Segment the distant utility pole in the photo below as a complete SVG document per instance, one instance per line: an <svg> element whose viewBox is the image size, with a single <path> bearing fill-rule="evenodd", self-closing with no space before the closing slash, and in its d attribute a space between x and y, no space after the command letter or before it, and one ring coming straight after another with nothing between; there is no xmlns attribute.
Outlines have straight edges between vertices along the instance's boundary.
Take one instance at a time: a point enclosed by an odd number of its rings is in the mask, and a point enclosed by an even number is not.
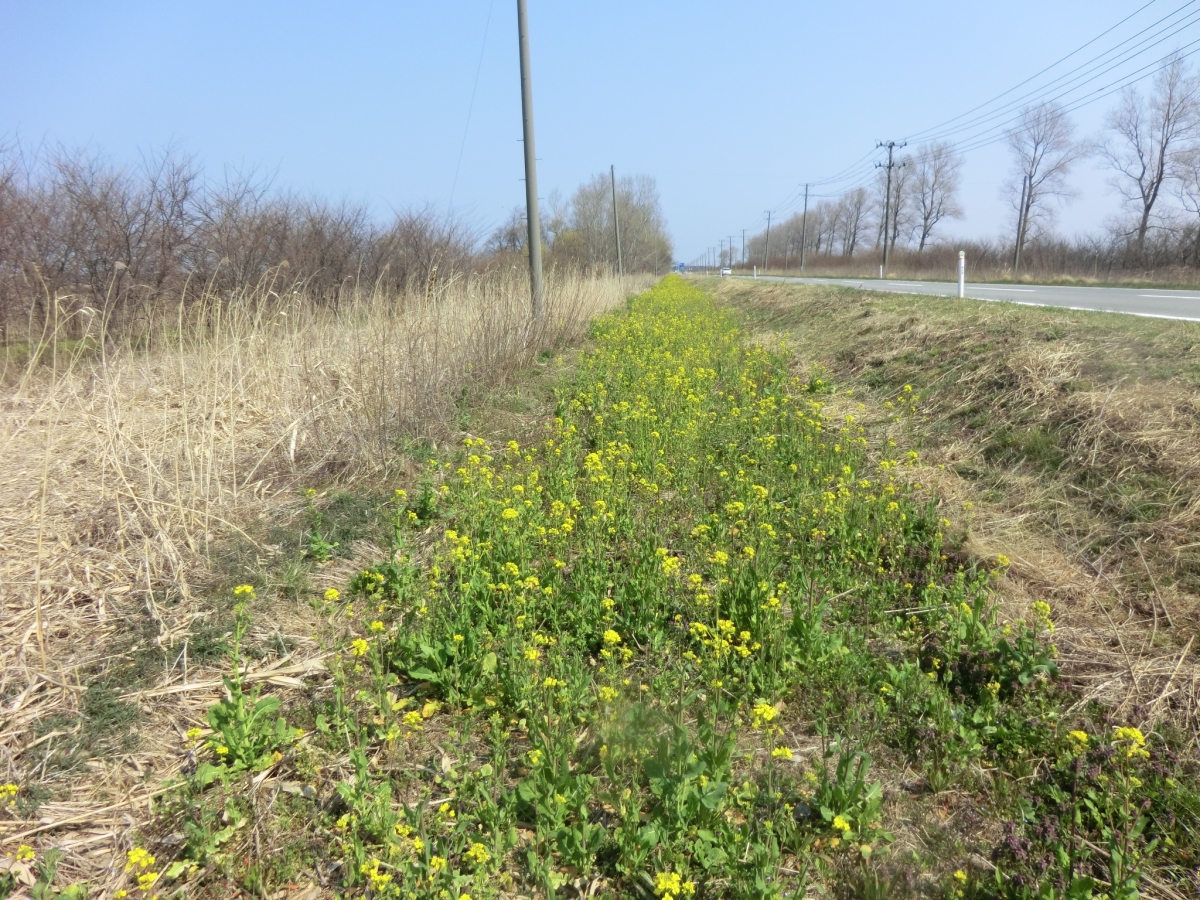
<svg viewBox="0 0 1200 900"><path fill-rule="evenodd" d="M885 275L889 261L889 239L891 235L891 229L890 225L892 213L891 196L892 169L897 166L893 159L893 153L896 148L902 148L906 146L906 142L898 144L894 141L887 142L877 142L877 148L887 147L889 155L887 165L876 162L876 168L886 168L887 172L884 219L883 268Z"/></svg>
<svg viewBox="0 0 1200 900"><path fill-rule="evenodd" d="M746 260L745 245L745 238L746 230L742 228L742 245L741 262L743 266Z"/></svg>
<svg viewBox="0 0 1200 900"><path fill-rule="evenodd" d="M526 189L529 257L531 284L532 315L535 322L541 322L545 317L541 237L537 187L532 88L531 79L526 0L517 0L517 6L522 99L524 157Z"/></svg>
<svg viewBox="0 0 1200 900"><path fill-rule="evenodd" d="M729 238L729 264L731 271L735 264L734 262L733 247L733 239L731 235Z"/></svg>
<svg viewBox="0 0 1200 900"><path fill-rule="evenodd" d="M612 188L612 194L613 212L616 241L617 263L618 275L623 275L623 264L619 223L617 200L617 195L615 181L615 166L610 166L610 172Z"/></svg>
<svg viewBox="0 0 1200 900"><path fill-rule="evenodd" d="M806 223L809 186L806 182L805 188L804 210L802 220L802 232L800 262L800 272L803 273L805 267Z"/></svg>
<svg viewBox="0 0 1200 900"><path fill-rule="evenodd" d="M1013 271L1014 277L1019 269L1021 251L1027 224L1027 213L1026 208L1029 194L1031 190L1031 176L1025 175L1022 181L1022 192L1019 210L1016 243L1014 251Z"/></svg>
<svg viewBox="0 0 1200 900"><path fill-rule="evenodd" d="M772 212L767 210L767 222L764 255L764 262L763 266L765 274L768 267L769 259L769 242L771 218Z"/></svg>

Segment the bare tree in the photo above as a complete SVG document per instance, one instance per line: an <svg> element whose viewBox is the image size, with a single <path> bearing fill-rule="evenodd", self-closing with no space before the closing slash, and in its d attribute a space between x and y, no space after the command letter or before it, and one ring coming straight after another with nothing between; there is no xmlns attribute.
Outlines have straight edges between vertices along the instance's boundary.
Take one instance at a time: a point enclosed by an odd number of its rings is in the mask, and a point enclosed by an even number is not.
<svg viewBox="0 0 1200 900"><path fill-rule="evenodd" d="M589 267L616 267L615 231L612 216L612 188L608 173L601 173L579 187L572 197L569 208L561 208L555 213L556 229L551 250L556 259ZM626 271L655 271L669 264L672 257L672 248L654 179L644 175L619 177L616 185L617 203L621 229L622 254Z"/></svg>
<svg viewBox="0 0 1200 900"><path fill-rule="evenodd" d="M1195 228L1190 252L1192 265L1200 265L1200 146L1192 146L1181 152L1176 159L1175 167L1176 183L1176 194L1182 207L1196 217Z"/></svg>
<svg viewBox="0 0 1200 900"><path fill-rule="evenodd" d="M1052 221L1053 213L1052 200L1069 197L1066 179L1070 166L1084 154L1086 150L1073 139L1073 126L1062 106L1052 101L1024 108L1018 124L1008 132L1008 143L1015 157L1012 175L1003 188L1013 200L1017 214L1017 231L1013 266L1018 262L1020 253L1031 232L1031 227Z"/></svg>
<svg viewBox="0 0 1200 900"><path fill-rule="evenodd" d="M1139 259L1143 257L1153 209L1166 182L1171 179L1181 145L1194 135L1200 127L1200 81L1188 71L1181 57L1177 56L1156 75L1149 99L1131 85L1122 94L1120 102L1108 115L1107 125L1114 135L1101 146L1106 162L1117 173L1112 184L1136 212L1135 248Z"/></svg>
<svg viewBox="0 0 1200 900"><path fill-rule="evenodd" d="M527 230L525 222L526 215L524 206L514 206L505 221L492 232L485 245L485 251L490 253L515 252L524 250L527 239Z"/></svg>
<svg viewBox="0 0 1200 900"><path fill-rule="evenodd" d="M962 210L957 201L962 160L949 142L935 142L920 147L913 160L913 172L911 188L912 204L914 208L915 230L918 235L918 252L923 251L935 226L944 218L962 218Z"/></svg>
<svg viewBox="0 0 1200 900"><path fill-rule="evenodd" d="M869 204L868 194L865 188L859 187L849 191L838 200L842 211L841 252L843 256L853 256L863 230L866 226Z"/></svg>

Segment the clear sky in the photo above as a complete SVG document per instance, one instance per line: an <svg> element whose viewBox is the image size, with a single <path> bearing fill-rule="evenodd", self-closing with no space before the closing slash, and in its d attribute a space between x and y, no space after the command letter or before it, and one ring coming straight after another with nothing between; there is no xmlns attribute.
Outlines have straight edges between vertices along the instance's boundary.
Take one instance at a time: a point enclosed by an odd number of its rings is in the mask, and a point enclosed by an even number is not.
<svg viewBox="0 0 1200 900"><path fill-rule="evenodd" d="M111 0L0 0L0 140L94 148L123 163L169 143L195 155L214 176L226 165L270 171L277 185L336 200L364 201L384 217L392 207L450 204L486 231L523 199L515 3L505 0L327 2ZM798 183L834 175L870 152L876 140L906 137L966 111L1029 77L1143 6L1146 0L941 0L814 2L792 0L556 2L529 0L540 188L569 194L578 183L614 163L620 173L647 173L657 179L679 259L691 259L726 235L760 227L766 209L783 210ZM947 235L994 236L1007 231L1009 214L998 193L1009 160L1003 143L968 154L961 198L968 217L948 227ZM1079 196L1059 217L1064 233L1092 230L1117 208L1102 171L1088 161L1071 178ZM1200 5L1184 0L1158 0L1029 90L1179 8L1200 24ZM1200 38L1196 23L1091 87ZM1112 97L1073 113L1081 135L1098 134ZM477 70L480 78L468 129L468 114Z"/></svg>

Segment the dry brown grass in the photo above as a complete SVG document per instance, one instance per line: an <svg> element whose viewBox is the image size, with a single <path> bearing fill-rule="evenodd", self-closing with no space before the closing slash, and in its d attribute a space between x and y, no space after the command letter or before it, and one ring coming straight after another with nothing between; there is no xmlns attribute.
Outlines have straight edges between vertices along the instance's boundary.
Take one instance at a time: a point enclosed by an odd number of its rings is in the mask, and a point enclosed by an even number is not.
<svg viewBox="0 0 1200 900"><path fill-rule="evenodd" d="M1062 668L1080 686L1082 700L1098 700L1145 728L1178 727L1200 753L1200 654L1196 634L1200 621L1200 326L1129 317L789 285L748 285L712 282L715 292L750 310L760 329L789 332L801 365L823 365L867 403L877 427L893 431L902 445L921 446L924 465L914 476L934 492L947 516L969 532L968 550L979 557L1011 557L1002 597L1014 616L1025 611L1032 600L1050 600L1055 612ZM896 423L882 406L910 382L923 395L920 414Z"/></svg>
<svg viewBox="0 0 1200 900"><path fill-rule="evenodd" d="M318 308L301 296L279 297L266 289L236 297L205 296L172 321L158 323L121 345L64 344L48 333L42 362L4 371L0 398L0 780L17 783L27 797L41 790L44 803L0 820L0 842L64 847L70 853L63 872L101 887L119 872L128 832L147 817L149 800L181 762L180 737L219 695L218 670L189 664L188 639L197 620L210 612L199 596L214 543L295 505L301 485L370 481L403 470L406 440L448 441L456 436L456 402L470 384L495 385L533 360L539 351L580 340L588 321L649 284L645 277L620 279L557 275L548 280L546 322L529 326L527 282L515 276L490 274L433 287L415 296L364 295L336 310ZM54 752L77 755L97 746L82 712L96 678L135 668L139 652L152 645L169 664L130 677L120 701L136 706L138 742L64 768L49 765ZM260 677L287 687L320 670L319 625L297 604L277 611L259 642L294 649L266 656L256 667ZM63 333L99 332L101 314L84 312L81 320L63 320Z"/></svg>

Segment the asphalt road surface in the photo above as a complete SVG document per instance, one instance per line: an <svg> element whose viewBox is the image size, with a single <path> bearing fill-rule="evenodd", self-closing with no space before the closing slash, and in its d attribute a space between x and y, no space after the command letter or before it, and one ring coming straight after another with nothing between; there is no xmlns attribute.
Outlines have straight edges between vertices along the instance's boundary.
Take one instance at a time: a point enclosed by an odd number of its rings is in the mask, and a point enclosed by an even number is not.
<svg viewBox="0 0 1200 900"><path fill-rule="evenodd" d="M967 283L965 287L966 298L1081 310L1123 313L1150 317L1200 322L1200 290L1165 290L1138 288L1017 285ZM958 282L923 282L898 280L806 278L759 275L759 279L808 284L827 284L877 291L957 297Z"/></svg>

